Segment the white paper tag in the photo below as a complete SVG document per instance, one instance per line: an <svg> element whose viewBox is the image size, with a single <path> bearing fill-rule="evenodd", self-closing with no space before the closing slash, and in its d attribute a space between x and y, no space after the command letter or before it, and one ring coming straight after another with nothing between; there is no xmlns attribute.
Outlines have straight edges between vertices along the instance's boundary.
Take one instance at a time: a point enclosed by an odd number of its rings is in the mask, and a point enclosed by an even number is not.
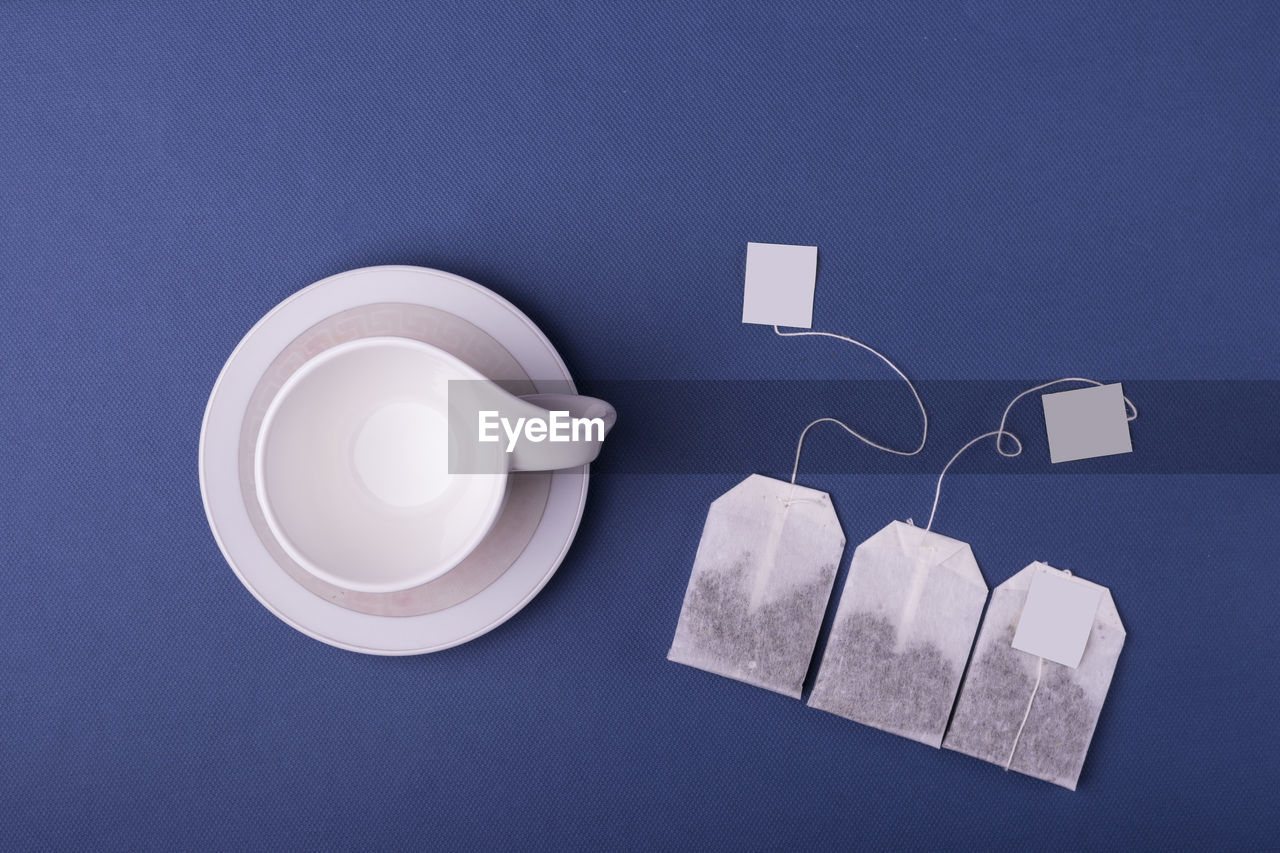
<svg viewBox="0 0 1280 853"><path fill-rule="evenodd" d="M1037 564L1012 642L1013 648L1074 668L1079 666L1104 591L1102 587L1042 564Z"/></svg>
<svg viewBox="0 0 1280 853"><path fill-rule="evenodd" d="M806 328L812 327L812 308L816 283L817 247L748 242L742 322L749 323Z"/></svg>
<svg viewBox="0 0 1280 853"><path fill-rule="evenodd" d="M1106 385L1046 394L1042 398L1051 462L1056 463L1131 452L1132 448L1123 391L1120 382Z"/></svg>

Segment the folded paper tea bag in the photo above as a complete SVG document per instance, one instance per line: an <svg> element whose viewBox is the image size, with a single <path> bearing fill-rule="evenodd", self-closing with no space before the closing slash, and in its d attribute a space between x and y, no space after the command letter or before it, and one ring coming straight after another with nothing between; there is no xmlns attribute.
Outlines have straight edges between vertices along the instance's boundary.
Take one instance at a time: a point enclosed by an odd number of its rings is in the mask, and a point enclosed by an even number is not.
<svg viewBox="0 0 1280 853"><path fill-rule="evenodd" d="M790 483L755 474L713 502L707 516L668 659L799 698L846 540L827 493L795 485L806 435L816 426L831 422L872 448L895 455L912 456L924 450L929 418L917 391L905 374L883 354L854 338L821 331L782 331L778 324L810 326L817 262L817 247L751 243L748 247L742 322L770 325L780 337L823 337L847 342L877 357L906 382L922 415L922 436L915 450L895 449L876 442L835 417L821 417L811 421L799 434Z"/></svg>
<svg viewBox="0 0 1280 853"><path fill-rule="evenodd" d="M937 747L941 745L988 591L968 544L931 533L943 479L951 466L970 447L988 438L995 438L997 450L1008 458L1022 453L1022 442L1004 428L1010 411L1019 398L1063 382L1081 382L1100 387L1098 381L1074 377L1045 383L1018 394L1007 406L998 429L973 438L951 457L938 477L930 518L923 531L896 521L856 548L809 705ZM1013 643L1018 648L1037 646L1039 657L1062 653L1057 622L1050 618L1051 627L1037 623ZM1119 411L1121 424L1127 436L1126 409L1137 410L1121 393ZM1055 589L1044 600L1062 602L1077 591ZM1005 449L1000 442L1007 437L1013 449ZM1093 623L1091 611L1084 627ZM1077 423L1088 422L1087 412Z"/></svg>
<svg viewBox="0 0 1280 853"><path fill-rule="evenodd" d="M1124 641L1125 632L1108 589L1034 562L995 590L943 746L1074 790Z"/></svg>
<svg viewBox="0 0 1280 853"><path fill-rule="evenodd" d="M754 474L711 503L668 659L799 698L846 540L827 493Z"/></svg>
<svg viewBox="0 0 1280 853"><path fill-rule="evenodd" d="M940 746L987 595L988 589L968 544L896 520L856 547L836 615L810 699L811 706L936 747Z"/></svg>

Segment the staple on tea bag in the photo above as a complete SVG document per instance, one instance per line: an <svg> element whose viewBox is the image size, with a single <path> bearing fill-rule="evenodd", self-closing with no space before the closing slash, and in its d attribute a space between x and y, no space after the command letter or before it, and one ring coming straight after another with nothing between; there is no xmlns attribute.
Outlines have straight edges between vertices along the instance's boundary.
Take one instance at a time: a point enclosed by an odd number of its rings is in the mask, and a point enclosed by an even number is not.
<svg viewBox="0 0 1280 853"><path fill-rule="evenodd" d="M1074 668L1012 647L1035 572L1051 569L1043 563L1033 563L995 589L943 746L947 748L1074 790L1126 636L1109 590L1100 586L1101 596L1079 665Z"/></svg>
<svg viewBox="0 0 1280 853"><path fill-rule="evenodd" d="M854 554L834 622L808 705L936 747L941 742L987 595L987 587L968 544L896 520L858 546Z"/></svg>
<svg viewBox="0 0 1280 853"><path fill-rule="evenodd" d="M709 510L668 659L799 698L845 542L828 494L759 475L753 475L713 502Z"/></svg>
<svg viewBox="0 0 1280 853"><path fill-rule="evenodd" d="M919 447L906 452L878 444L835 418L819 418L809 423L799 435L790 483L758 475L751 476L712 503L704 527L668 659L799 698L846 541L827 493L795 485L806 433L819 423L833 422L872 447L899 455L915 455L923 449L927 436L927 413L911 381L884 355L852 338L825 332L784 332L773 326L778 336L823 336L850 342L876 355L906 381L922 413L923 433Z"/></svg>

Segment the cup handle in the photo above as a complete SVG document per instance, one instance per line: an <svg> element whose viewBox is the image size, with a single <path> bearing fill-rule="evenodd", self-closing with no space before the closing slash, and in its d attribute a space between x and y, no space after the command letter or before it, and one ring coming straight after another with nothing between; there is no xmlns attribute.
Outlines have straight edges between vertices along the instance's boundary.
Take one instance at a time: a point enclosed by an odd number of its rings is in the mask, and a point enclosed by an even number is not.
<svg viewBox="0 0 1280 853"><path fill-rule="evenodd" d="M596 398L564 394L535 394L519 397L520 400L540 410L539 416L544 417L553 411L568 412L571 418L578 419L598 420L603 428L591 424L586 426L584 436L575 441L530 441L527 436L520 436L510 454L509 471L555 470L577 467L591 462L598 456L602 442L616 421L616 411L609 403Z"/></svg>

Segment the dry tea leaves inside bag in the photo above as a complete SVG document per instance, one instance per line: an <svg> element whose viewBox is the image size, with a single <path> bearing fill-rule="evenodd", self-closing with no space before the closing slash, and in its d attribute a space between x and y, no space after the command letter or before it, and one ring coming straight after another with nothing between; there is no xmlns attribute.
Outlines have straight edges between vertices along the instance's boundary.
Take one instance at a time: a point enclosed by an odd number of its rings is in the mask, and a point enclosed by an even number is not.
<svg viewBox="0 0 1280 853"><path fill-rule="evenodd" d="M846 540L827 493L754 474L712 503L708 513L668 659L799 698Z"/></svg>
<svg viewBox="0 0 1280 853"><path fill-rule="evenodd" d="M995 590L943 746L1074 790L1126 635L1109 590L1039 563L1034 562ZM1094 616L1084 626L1082 654L1070 638L1060 636L1065 626L1021 625L1026 619L1053 619L1055 614L1033 613L1028 596L1038 573L1053 573L1048 577L1061 583L1063 576L1096 596ZM1072 666L1014 647L1026 646L1025 635L1038 629L1044 638L1068 641L1058 644L1057 655L1068 661L1078 654L1078 666ZM1060 601L1060 607L1074 606L1067 601Z"/></svg>
<svg viewBox="0 0 1280 853"><path fill-rule="evenodd" d="M838 609L809 702L811 706L936 747L940 745L987 595L987 587L968 544L896 520L858 546L853 557Z"/></svg>

